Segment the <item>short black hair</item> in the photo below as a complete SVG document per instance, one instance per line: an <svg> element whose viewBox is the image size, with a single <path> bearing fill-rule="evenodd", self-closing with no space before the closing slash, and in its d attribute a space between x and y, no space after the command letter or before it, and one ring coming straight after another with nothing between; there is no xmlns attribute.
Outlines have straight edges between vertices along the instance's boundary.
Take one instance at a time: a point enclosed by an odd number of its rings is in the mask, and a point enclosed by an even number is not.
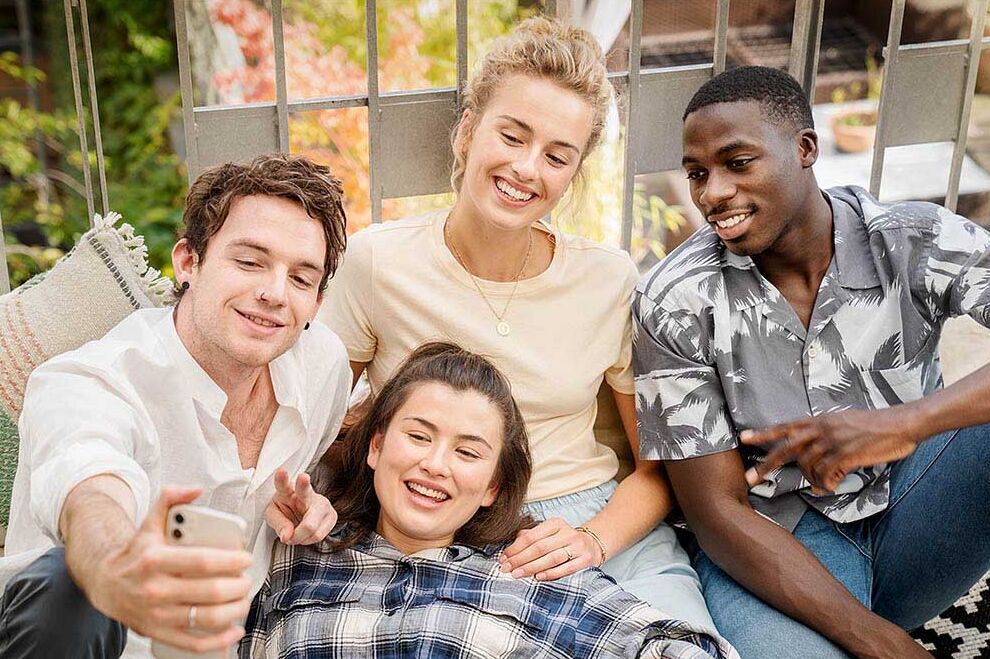
<svg viewBox="0 0 990 659"><path fill-rule="evenodd" d="M809 102L799 83L790 74L778 69L760 66L745 66L727 70L704 83L692 97L683 115L683 121L693 112L713 104L746 101L756 101L761 104L771 122L777 124L789 121L799 129L814 128L814 122Z"/></svg>

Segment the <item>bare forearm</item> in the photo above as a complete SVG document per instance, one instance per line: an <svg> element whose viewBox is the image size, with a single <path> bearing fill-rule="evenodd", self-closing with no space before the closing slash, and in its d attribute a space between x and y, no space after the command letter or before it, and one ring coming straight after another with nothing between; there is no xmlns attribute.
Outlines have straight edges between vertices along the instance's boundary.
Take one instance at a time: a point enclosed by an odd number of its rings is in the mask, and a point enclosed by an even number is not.
<svg viewBox="0 0 990 659"><path fill-rule="evenodd" d="M990 423L990 363L948 387L923 398L903 406L903 411L907 412L918 442L939 433L958 428Z"/></svg>
<svg viewBox="0 0 990 659"><path fill-rule="evenodd" d="M100 475L82 482L71 491L64 503L59 523L60 531L65 543L66 564L74 580L89 597L92 592L94 579L98 574L100 564L110 553L126 544L135 531L135 502L130 488L118 478L108 475Z"/></svg>
<svg viewBox="0 0 990 659"><path fill-rule="evenodd" d="M803 623L857 656L876 656L877 641L889 635L904 634L896 626L869 611L834 577L808 549L789 532L759 515L746 504L735 503L730 505L713 506L702 519L689 519L702 548L713 562L760 599L792 618Z"/></svg>
<svg viewBox="0 0 990 659"><path fill-rule="evenodd" d="M666 469L679 502L702 548L712 561L754 595L783 613L813 629L858 657L904 657L927 656L901 629L873 613L853 596L800 541L789 532L756 512L749 503L741 456L738 451L726 451L688 459L667 461Z"/></svg>
<svg viewBox="0 0 990 659"><path fill-rule="evenodd" d="M601 538L611 556L616 556L645 536L665 518L672 506L669 484L661 468L652 466L648 468L639 467L621 482L605 507L586 524Z"/></svg>

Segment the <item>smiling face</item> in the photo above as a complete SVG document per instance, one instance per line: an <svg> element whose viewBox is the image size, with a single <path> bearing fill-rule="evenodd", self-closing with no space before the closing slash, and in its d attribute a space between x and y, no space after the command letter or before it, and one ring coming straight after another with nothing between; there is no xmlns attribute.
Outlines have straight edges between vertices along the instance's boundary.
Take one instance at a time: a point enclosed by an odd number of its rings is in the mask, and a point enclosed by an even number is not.
<svg viewBox="0 0 990 659"><path fill-rule="evenodd" d="M683 165L690 183L692 200L730 251L742 255L756 255L773 248L800 217L809 200L819 193L810 169L817 157L817 136L812 129L799 130L790 122L771 123L757 100L707 105L689 114L685 121Z"/></svg>
<svg viewBox="0 0 990 659"><path fill-rule="evenodd" d="M456 148L467 149L467 158L455 212L479 219L493 229L516 230L527 227L548 214L558 203L578 170L592 130L593 108L575 93L547 80L515 74L503 80L479 117L466 111L458 128Z"/></svg>
<svg viewBox="0 0 990 659"><path fill-rule="evenodd" d="M374 488L380 504L380 514L377 527L379 534L404 553L411 554L426 548L450 546L458 530L468 522L482 506L491 506L498 493L498 485L494 482L499 455L502 449L502 421L498 408L484 396L474 391L457 391L442 383L426 382L414 387L404 404L398 409L384 433L376 435L372 441L367 458L368 465L374 470Z"/></svg>
<svg viewBox="0 0 990 659"><path fill-rule="evenodd" d="M306 322L314 318L321 299L319 287L323 273L326 242L322 228L299 204L282 198L254 195L237 199L231 206L228 217L216 234L211 237L202 260L197 256L186 240L179 241L172 253L177 280L191 284L178 306L176 325L180 336L192 355L207 368L256 368L267 364L293 346Z"/></svg>

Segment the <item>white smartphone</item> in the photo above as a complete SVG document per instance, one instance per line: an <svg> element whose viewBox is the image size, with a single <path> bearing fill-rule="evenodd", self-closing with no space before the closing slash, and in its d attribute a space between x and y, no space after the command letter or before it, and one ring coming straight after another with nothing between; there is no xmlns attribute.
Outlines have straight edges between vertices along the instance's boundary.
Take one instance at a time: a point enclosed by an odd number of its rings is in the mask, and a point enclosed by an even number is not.
<svg viewBox="0 0 990 659"><path fill-rule="evenodd" d="M238 516L191 504L181 504L170 507L166 527L166 542L174 545L208 547L231 550L243 549L245 545L247 525L245 521ZM152 654L159 659L225 659L233 655L234 649L204 653L195 653L152 640Z"/></svg>

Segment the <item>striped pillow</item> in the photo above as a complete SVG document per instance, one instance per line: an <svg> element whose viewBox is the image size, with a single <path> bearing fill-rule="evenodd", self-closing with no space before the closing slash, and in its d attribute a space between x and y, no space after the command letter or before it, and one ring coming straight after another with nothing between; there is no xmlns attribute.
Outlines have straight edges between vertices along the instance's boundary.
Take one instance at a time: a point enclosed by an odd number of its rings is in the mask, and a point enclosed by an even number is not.
<svg viewBox="0 0 990 659"><path fill-rule="evenodd" d="M103 335L135 309L165 305L170 299L171 281L147 265L147 249L141 236L136 236L131 225L113 226L121 219L118 213L109 213L106 217L96 216L93 228L82 236L76 246L50 270L0 298L0 523L7 524L19 443L16 424L21 410L28 377L35 367L52 357L80 346Z"/></svg>

